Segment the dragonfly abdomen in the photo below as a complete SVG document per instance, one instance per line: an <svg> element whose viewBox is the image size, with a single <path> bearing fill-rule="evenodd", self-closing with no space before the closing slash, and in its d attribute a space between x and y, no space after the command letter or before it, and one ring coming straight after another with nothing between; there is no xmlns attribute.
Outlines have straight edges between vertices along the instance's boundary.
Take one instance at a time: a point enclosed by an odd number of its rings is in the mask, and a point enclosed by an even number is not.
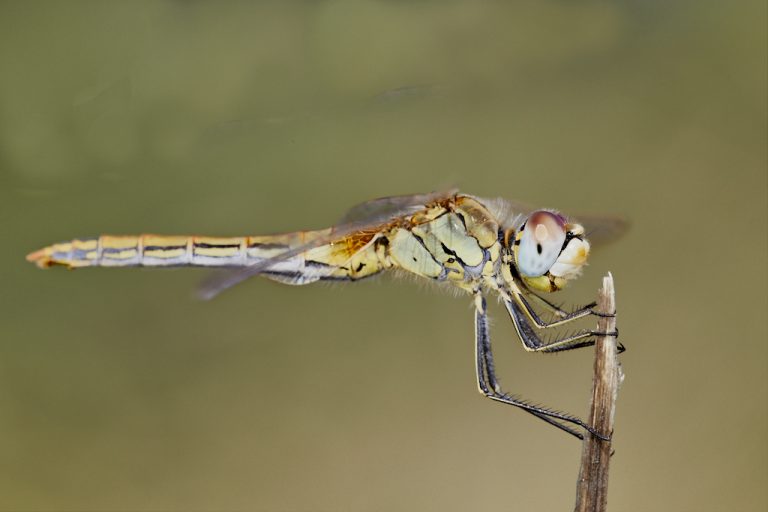
<svg viewBox="0 0 768 512"><path fill-rule="evenodd" d="M52 245L30 254L26 258L43 268L58 265L74 268L94 266L115 267L153 266L194 266L221 267L244 266L286 248L277 243L267 247L259 243L252 243L249 237L163 236L157 235L119 236L104 235L97 238L79 239Z"/></svg>

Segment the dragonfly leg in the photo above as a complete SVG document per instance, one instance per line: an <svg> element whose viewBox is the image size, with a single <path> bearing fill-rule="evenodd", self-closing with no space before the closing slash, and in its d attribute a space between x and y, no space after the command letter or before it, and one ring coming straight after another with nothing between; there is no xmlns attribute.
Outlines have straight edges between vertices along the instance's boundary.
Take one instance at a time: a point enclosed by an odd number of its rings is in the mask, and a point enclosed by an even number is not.
<svg viewBox="0 0 768 512"><path fill-rule="evenodd" d="M490 399L517 407L582 440L584 435L571 425L579 427L602 439L607 440L607 438L596 431L582 420L571 415L532 404L520 398L509 394L503 391L496 376L490 340L485 298L478 292L475 296L476 311L475 316L475 345L477 380L479 391Z"/></svg>
<svg viewBox="0 0 768 512"><path fill-rule="evenodd" d="M476 341L475 345L478 386L481 392L487 396L493 393L501 393L501 389L495 374L495 367L491 347L485 298L480 293L476 293L475 298L476 313L475 318L475 337ZM485 382L487 377L488 383Z"/></svg>
<svg viewBox="0 0 768 512"><path fill-rule="evenodd" d="M575 315L580 315L587 311L592 311L592 314L599 316L604 316L594 310L597 304L596 302L592 302L569 312L563 309L558 305L552 302L538 294L526 289L526 295L533 298L537 301L556 317L561 319L571 317Z"/></svg>
<svg viewBox="0 0 768 512"><path fill-rule="evenodd" d="M513 322L517 333L527 350L537 352L544 352L548 353L565 351L594 345L594 337L607 335L618 336L618 332L605 333L591 330L583 330L556 340L545 342L538 336L529 322L530 312L523 310L526 304L524 297L515 295L515 300L504 299L504 303ZM620 345L619 352L624 352L624 347ZM558 325L564 322L560 321Z"/></svg>
<svg viewBox="0 0 768 512"><path fill-rule="evenodd" d="M546 348L541 350L542 352L547 353L552 353L564 351L586 347L595 345L595 339L585 340L585 341L562 345L550 346L553 344L546 345ZM621 354L626 351L625 346L621 343L617 341L617 354Z"/></svg>
<svg viewBox="0 0 768 512"><path fill-rule="evenodd" d="M556 320L549 322L544 321L533 308L524 295L518 291L512 291L512 299L522 307L526 315L538 328L549 328L559 326L572 321L590 316L605 316L593 310L596 305L594 302L571 312L566 312L543 298L531 293L530 296L534 297L552 311L557 318Z"/></svg>

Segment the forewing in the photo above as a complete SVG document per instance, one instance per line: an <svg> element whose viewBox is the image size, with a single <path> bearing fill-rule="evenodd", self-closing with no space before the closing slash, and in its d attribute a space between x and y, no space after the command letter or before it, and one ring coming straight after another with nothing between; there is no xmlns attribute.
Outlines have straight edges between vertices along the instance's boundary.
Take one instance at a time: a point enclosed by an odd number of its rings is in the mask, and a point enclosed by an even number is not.
<svg viewBox="0 0 768 512"><path fill-rule="evenodd" d="M584 226L586 237L591 246L603 246L613 242L625 234L631 225L627 217L595 214L578 214L573 217Z"/></svg>
<svg viewBox="0 0 768 512"><path fill-rule="evenodd" d="M394 218L416 213L423 209L425 205L448 198L456 194L458 190L447 190L449 191L434 192L426 194L419 194L392 196L374 199L356 205L350 208L339 221L341 225L357 222L372 224L379 222L384 223Z"/></svg>
<svg viewBox="0 0 768 512"><path fill-rule="evenodd" d="M585 229L586 237L591 246L602 246L614 241L623 235L629 228L630 224L627 218L619 215L562 212L567 217L581 224ZM539 209L527 203L502 199L486 200L488 204L499 204L498 208L502 211L500 215L517 228L530 213Z"/></svg>
<svg viewBox="0 0 768 512"><path fill-rule="evenodd" d="M271 258L255 262L250 265L216 274L203 281L198 290L198 296L205 300L209 300L225 290L251 277L267 271L276 264L294 257L312 249L340 240L375 230L379 230L396 219L406 216L410 216L424 209L427 204L450 197L455 191L386 197L365 202L353 207L343 216L340 224L333 227L327 235L318 237L309 242L290 249Z"/></svg>

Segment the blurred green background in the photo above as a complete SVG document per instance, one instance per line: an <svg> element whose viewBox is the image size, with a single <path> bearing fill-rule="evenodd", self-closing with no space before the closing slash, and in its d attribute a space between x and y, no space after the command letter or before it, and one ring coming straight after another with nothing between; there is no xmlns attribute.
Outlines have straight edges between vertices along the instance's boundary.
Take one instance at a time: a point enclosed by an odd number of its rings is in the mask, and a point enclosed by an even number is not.
<svg viewBox="0 0 768 512"><path fill-rule="evenodd" d="M359 1L306 2L1 2L0 14L0 510L505 510L556 511L573 507L580 443L528 415L480 397L474 384L471 303L409 281L375 280L351 286L286 287L257 278L205 304L191 296L204 271L195 269L36 270L23 255L51 242L102 233L258 234L327 226L354 203L383 195L428 191L454 185L479 196L501 196L564 210L619 213L632 218L633 228L622 241L594 253L587 273L561 300L590 302L606 270L615 274L626 380L619 398L609 501L611 511L758 511L768 505L768 402L766 92L766 4L762 2ZM584 416L591 378L591 350L550 357L523 352L505 312L491 305L498 365L507 389Z"/></svg>

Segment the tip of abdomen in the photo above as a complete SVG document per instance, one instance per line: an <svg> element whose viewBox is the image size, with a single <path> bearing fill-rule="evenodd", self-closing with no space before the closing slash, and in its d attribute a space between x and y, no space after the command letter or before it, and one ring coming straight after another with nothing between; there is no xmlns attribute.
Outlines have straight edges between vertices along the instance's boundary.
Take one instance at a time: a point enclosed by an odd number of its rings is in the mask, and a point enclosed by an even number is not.
<svg viewBox="0 0 768 512"><path fill-rule="evenodd" d="M33 252L26 255L26 260L30 262L35 264L38 268L47 268L55 264L52 260L49 248L44 248Z"/></svg>
<svg viewBox="0 0 768 512"><path fill-rule="evenodd" d="M80 244L91 243L91 241L81 241L77 240L75 241L51 245L30 253L26 256L26 260L30 262L35 263L38 268L47 268L58 265L64 266L69 268L93 265L93 261L96 254L94 250L89 251L83 250L72 244Z"/></svg>

